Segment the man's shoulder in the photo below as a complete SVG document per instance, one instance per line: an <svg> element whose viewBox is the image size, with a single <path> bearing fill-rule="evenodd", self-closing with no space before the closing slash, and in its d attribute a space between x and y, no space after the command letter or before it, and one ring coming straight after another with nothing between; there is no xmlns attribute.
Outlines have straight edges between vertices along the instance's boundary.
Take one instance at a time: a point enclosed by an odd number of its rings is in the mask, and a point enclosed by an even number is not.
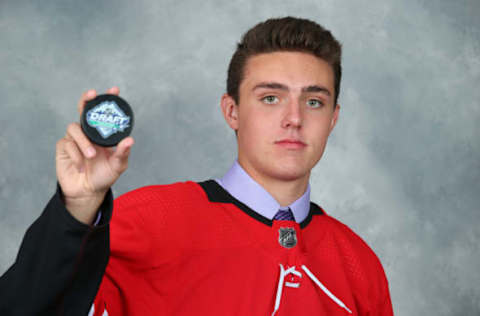
<svg viewBox="0 0 480 316"><path fill-rule="evenodd" d="M322 215L325 224L328 228L326 238L330 238L340 250L344 253L346 257L354 259L355 258L375 269L381 269L382 265L377 255L368 243L349 226L332 216L325 213Z"/></svg>
<svg viewBox="0 0 480 316"><path fill-rule="evenodd" d="M127 229L140 229L148 234L152 234L157 230L164 230L168 227L177 226L189 219L196 210L204 208L208 200L206 195L199 183L190 180L188 181L167 184L149 185L138 188L123 194L114 200L112 220L111 224L113 228L124 230Z"/></svg>
<svg viewBox="0 0 480 316"><path fill-rule="evenodd" d="M332 269L339 267L345 274L346 278L357 296L359 302L371 302L368 308L380 308L380 304L389 304L389 287L385 272L381 262L378 256L367 242L359 235L350 227L346 224L330 215L324 211L321 215L315 217L312 221L313 225L307 227L309 236L311 239L310 247L314 252L311 257L317 258L321 263L324 257L327 263L333 263Z"/></svg>
<svg viewBox="0 0 480 316"><path fill-rule="evenodd" d="M158 260L162 261L172 254L165 249L172 249L173 245L178 245L182 243L187 243L191 240L189 228L199 210L204 209L208 200L199 183L192 181L185 181L167 184L147 185L128 192L118 197L114 202L112 218L110 222L110 239L112 256L116 258L126 258L140 267L155 265ZM161 258L151 253L162 253Z"/></svg>
<svg viewBox="0 0 480 316"><path fill-rule="evenodd" d="M201 199L203 191L198 183L190 180L187 181L170 183L168 184L163 184L147 185L125 193L116 198L114 202L115 206L120 207L128 207L146 205L168 203L179 203L186 202L193 199L196 200Z"/></svg>
<svg viewBox="0 0 480 316"><path fill-rule="evenodd" d="M326 219L331 227L333 228L336 233L340 235L361 247L367 247L370 249L369 245L365 242L363 238L358 235L350 226L331 215L327 214L324 215L326 215Z"/></svg>

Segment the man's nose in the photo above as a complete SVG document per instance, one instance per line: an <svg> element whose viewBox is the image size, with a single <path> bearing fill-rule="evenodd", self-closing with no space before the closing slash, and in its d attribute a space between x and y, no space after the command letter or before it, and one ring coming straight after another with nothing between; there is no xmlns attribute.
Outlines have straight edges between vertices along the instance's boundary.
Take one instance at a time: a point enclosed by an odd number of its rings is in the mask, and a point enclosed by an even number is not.
<svg viewBox="0 0 480 316"><path fill-rule="evenodd" d="M302 125L303 121L303 109L300 104L299 100L296 98L292 98L288 103L286 106L284 116L282 122L282 127L299 127Z"/></svg>

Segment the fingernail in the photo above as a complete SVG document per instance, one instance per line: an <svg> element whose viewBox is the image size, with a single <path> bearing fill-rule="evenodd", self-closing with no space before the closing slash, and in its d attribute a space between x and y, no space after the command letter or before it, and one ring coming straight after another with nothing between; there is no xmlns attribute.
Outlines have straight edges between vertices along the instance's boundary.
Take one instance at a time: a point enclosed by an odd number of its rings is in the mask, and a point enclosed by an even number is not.
<svg viewBox="0 0 480 316"><path fill-rule="evenodd" d="M92 157L94 156L96 152L94 148L93 147L89 147L88 149L87 147L87 157Z"/></svg>

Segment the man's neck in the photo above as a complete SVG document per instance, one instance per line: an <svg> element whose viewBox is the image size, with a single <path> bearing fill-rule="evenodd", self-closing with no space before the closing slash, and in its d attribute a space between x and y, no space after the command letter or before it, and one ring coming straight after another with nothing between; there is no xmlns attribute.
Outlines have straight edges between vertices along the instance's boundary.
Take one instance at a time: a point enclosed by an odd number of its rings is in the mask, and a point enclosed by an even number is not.
<svg viewBox="0 0 480 316"><path fill-rule="evenodd" d="M242 162L238 161L242 168L259 184L268 192L269 192L282 207L287 206L291 204L302 196L305 192L307 190L310 172L304 176L300 178L292 180L288 180L277 179L272 177L268 177L264 175L260 175L254 168L250 168L247 164L242 164Z"/></svg>

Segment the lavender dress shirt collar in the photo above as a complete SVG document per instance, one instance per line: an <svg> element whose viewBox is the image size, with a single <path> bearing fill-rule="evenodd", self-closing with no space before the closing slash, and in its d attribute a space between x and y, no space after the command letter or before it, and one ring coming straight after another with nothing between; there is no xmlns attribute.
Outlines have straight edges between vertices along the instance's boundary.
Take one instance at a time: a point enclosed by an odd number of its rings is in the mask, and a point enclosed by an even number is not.
<svg viewBox="0 0 480 316"><path fill-rule="evenodd" d="M243 203L259 214L267 218L272 219L280 208L283 210L290 207L297 223L302 222L308 215L310 207L310 184L308 184L306 191L302 196L287 207L280 207L280 205L263 187L250 177L244 169L240 165L237 159L225 175L220 179L214 179L220 185L235 198Z"/></svg>

